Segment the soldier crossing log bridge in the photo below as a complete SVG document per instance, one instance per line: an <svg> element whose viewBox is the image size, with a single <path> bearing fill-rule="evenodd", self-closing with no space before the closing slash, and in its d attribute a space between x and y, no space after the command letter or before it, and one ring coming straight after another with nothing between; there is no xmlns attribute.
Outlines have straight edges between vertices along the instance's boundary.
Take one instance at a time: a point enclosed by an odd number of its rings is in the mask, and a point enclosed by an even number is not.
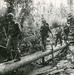
<svg viewBox="0 0 74 75"><path fill-rule="evenodd" d="M17 68L24 66L22 65L26 65L36 60L41 58L50 54L52 54L52 52L51 51L47 50L44 52L40 52L29 55L21 58L21 60L17 62L14 62L14 60L8 62L2 63L0 65L0 75L3 75L10 72L14 71L15 69L19 69ZM55 49L54 50L53 52L57 52L58 51L66 48L70 43L67 44Z"/></svg>

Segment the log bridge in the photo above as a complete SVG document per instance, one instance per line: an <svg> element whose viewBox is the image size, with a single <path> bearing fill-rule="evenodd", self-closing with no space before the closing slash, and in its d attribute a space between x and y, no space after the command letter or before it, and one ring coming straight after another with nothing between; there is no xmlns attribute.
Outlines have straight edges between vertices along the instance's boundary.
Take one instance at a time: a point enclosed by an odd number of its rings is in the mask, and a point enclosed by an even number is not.
<svg viewBox="0 0 74 75"><path fill-rule="evenodd" d="M24 65L26 65L30 63L43 57L48 55L52 54L52 51L50 50L46 50L45 52L41 52L41 51L33 54L22 57L21 56L21 60L17 62L14 62L14 60L2 63L0 63L0 75L4 75L17 69L23 66ZM54 49L53 53L66 48L69 46L69 42L68 44L61 46L58 48Z"/></svg>

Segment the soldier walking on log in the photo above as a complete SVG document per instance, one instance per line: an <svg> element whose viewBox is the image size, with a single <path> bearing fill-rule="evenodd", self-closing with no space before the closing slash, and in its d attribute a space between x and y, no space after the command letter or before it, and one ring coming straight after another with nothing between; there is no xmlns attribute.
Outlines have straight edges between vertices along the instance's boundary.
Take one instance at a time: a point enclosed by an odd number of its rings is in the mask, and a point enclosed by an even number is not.
<svg viewBox="0 0 74 75"><path fill-rule="evenodd" d="M57 46L57 43L59 39L61 46L62 44L62 30L60 26L58 26L56 30L56 35L55 46Z"/></svg>
<svg viewBox="0 0 74 75"><path fill-rule="evenodd" d="M9 13L7 17L8 17L8 22L9 20L8 27L8 34L7 32L8 37L7 46L6 44L7 52L7 59L4 61L7 61L12 60L11 56L12 52L11 54L12 51L11 50L13 49L15 53L16 57L16 58L15 62L16 61L22 60L20 58L20 54L18 48L18 37L20 33L19 24L20 23L16 23L14 20L14 16L13 13Z"/></svg>
<svg viewBox="0 0 74 75"><path fill-rule="evenodd" d="M48 32L50 32L52 34L51 30L49 28L49 24L45 22L47 21L43 20L42 23L42 27L41 25L40 32L42 41L43 49L43 53L46 49L46 41L48 36ZM42 59L42 64L44 64L45 63L44 56Z"/></svg>
<svg viewBox="0 0 74 75"><path fill-rule="evenodd" d="M64 41L67 42L68 40L68 36L70 31L69 28L68 23L64 28Z"/></svg>

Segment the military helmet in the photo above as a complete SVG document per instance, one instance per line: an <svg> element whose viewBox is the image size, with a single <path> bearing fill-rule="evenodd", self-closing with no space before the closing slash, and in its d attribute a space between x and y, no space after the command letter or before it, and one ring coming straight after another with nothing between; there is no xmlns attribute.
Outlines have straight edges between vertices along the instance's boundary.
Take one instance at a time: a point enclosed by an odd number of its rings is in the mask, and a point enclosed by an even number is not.
<svg viewBox="0 0 74 75"><path fill-rule="evenodd" d="M15 21L15 24L18 25L19 25L19 23Z"/></svg>
<svg viewBox="0 0 74 75"><path fill-rule="evenodd" d="M68 18L72 17L72 14L70 12L68 15Z"/></svg>
<svg viewBox="0 0 74 75"><path fill-rule="evenodd" d="M46 20L42 20L42 23L46 23Z"/></svg>
<svg viewBox="0 0 74 75"><path fill-rule="evenodd" d="M9 17L14 17L14 14L13 13L9 13L8 16Z"/></svg>

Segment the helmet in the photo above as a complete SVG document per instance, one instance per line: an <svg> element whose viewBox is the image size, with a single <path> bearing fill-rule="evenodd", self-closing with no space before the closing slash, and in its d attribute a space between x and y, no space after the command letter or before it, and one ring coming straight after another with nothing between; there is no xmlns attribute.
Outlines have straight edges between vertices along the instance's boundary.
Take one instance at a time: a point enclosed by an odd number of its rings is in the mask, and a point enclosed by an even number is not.
<svg viewBox="0 0 74 75"><path fill-rule="evenodd" d="M68 18L71 18L72 16L72 14L70 12L68 15Z"/></svg>
<svg viewBox="0 0 74 75"><path fill-rule="evenodd" d="M8 16L9 17L14 17L14 14L13 13L9 13Z"/></svg>
<svg viewBox="0 0 74 75"><path fill-rule="evenodd" d="M42 23L46 23L46 20L42 20Z"/></svg>
<svg viewBox="0 0 74 75"><path fill-rule="evenodd" d="M67 26L70 26L70 23L67 23Z"/></svg>
<svg viewBox="0 0 74 75"><path fill-rule="evenodd" d="M14 23L17 25L19 25L19 23L17 22Z"/></svg>

